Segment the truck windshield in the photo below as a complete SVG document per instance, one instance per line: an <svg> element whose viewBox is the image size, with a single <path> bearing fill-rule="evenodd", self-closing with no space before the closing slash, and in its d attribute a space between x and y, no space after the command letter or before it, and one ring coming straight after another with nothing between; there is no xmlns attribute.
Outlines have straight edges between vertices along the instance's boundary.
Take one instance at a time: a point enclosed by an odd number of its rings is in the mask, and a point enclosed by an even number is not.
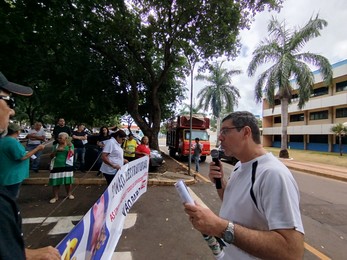
<svg viewBox="0 0 347 260"><path fill-rule="evenodd" d="M195 138L199 138L201 142L202 141L207 141L209 140L209 136L207 132L208 131L202 130L194 130L193 128L192 133L192 140L195 140ZM189 140L190 138L190 132L191 131L187 130L185 132L185 140Z"/></svg>

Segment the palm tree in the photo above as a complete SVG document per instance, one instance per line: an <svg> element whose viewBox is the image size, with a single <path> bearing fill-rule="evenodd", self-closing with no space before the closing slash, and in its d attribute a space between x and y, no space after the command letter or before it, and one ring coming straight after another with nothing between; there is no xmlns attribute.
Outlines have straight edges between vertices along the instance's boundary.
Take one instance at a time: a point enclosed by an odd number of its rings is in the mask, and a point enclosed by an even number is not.
<svg viewBox="0 0 347 260"><path fill-rule="evenodd" d="M311 18L305 26L294 31L286 29L285 22L279 22L273 17L268 26L269 37L259 45L253 53L253 57L248 68L248 75L253 76L257 68L264 63L271 62L275 62L272 66L263 72L256 83L255 90L255 97L259 103L262 99L264 93L267 100L271 107L274 107L275 97L280 99L281 103L281 118L282 128L280 158L289 158L287 147L288 104L291 104L292 87L290 83L290 79L295 78L298 88L298 106L301 110L307 101L309 100L314 82L314 77L307 63L311 64L319 68L326 84L330 85L332 81L332 69L330 63L325 57L309 52L299 52L303 47L307 41L320 35L320 30L328 24L325 20L319 19L317 14L315 19Z"/></svg>
<svg viewBox="0 0 347 260"><path fill-rule="evenodd" d="M212 65L209 66L209 70L210 74L206 75L198 74L195 79L198 80L204 80L210 83L198 92L197 96L199 100L198 107L202 108L206 111L211 107L212 111L212 115L216 118L217 122L217 133L219 133L220 123L220 115L223 108L229 112L233 112L234 106L238 106L238 98L240 98L239 90L231 84L231 76L239 74L242 72L239 70L228 70L222 67L223 61L220 63L216 62ZM216 146L218 146L219 141L217 137Z"/></svg>
<svg viewBox="0 0 347 260"><path fill-rule="evenodd" d="M343 137L346 133L347 135L347 127L343 125L345 124L339 123L335 125L336 126L331 127L331 131L335 133L339 138L339 146L340 156L342 156L342 135Z"/></svg>
<svg viewBox="0 0 347 260"><path fill-rule="evenodd" d="M190 114L190 109L191 109L190 105L186 104L183 104L182 108L179 110L179 114ZM199 106L195 106L195 104L193 104L192 107L192 114L203 114L199 112L201 108Z"/></svg>

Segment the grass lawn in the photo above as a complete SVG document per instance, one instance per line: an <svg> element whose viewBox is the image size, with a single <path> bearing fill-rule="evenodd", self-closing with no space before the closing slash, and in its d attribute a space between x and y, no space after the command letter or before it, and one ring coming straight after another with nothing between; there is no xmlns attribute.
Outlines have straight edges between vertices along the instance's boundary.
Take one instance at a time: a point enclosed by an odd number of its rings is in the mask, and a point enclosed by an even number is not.
<svg viewBox="0 0 347 260"><path fill-rule="evenodd" d="M289 157L292 158L297 161L302 161L319 163L323 164L334 165L343 167L347 167L347 155L343 154L341 157L339 153L318 152L316 151L300 150L290 149L288 150L289 154ZM264 147L267 151L271 152L276 156L278 157L280 149L279 148L269 147Z"/></svg>

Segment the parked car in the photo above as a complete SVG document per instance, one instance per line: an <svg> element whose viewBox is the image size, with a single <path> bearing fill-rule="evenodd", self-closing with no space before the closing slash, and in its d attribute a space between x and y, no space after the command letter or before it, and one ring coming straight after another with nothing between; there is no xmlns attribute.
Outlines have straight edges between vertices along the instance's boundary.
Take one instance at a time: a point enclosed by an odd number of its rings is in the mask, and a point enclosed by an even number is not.
<svg viewBox="0 0 347 260"><path fill-rule="evenodd" d="M151 149L150 156L150 167L158 167L162 165L163 163L163 158L161 154L158 150Z"/></svg>
<svg viewBox="0 0 347 260"><path fill-rule="evenodd" d="M26 138L29 131L26 129L25 129L21 130L21 131L18 138L20 142L21 141L24 141L28 138Z"/></svg>
<svg viewBox="0 0 347 260"><path fill-rule="evenodd" d="M229 156L225 155L224 150L220 145L218 148L219 156L219 157L222 161L222 159L232 164L233 165L235 165L238 161L238 159L232 156Z"/></svg>

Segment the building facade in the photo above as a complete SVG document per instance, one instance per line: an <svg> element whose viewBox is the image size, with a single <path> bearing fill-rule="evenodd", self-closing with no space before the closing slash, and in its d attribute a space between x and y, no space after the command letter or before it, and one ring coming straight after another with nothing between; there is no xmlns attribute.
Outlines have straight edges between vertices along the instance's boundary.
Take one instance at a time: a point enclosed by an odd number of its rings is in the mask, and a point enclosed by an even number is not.
<svg viewBox="0 0 347 260"><path fill-rule="evenodd" d="M288 106L288 126L287 130L288 138L288 148L329 152L339 152L339 144L337 135L329 130L338 123L347 123L347 59L332 65L333 73L333 83L329 86L325 85L319 71L313 72L315 80L313 91L309 100L305 105L303 109L298 109L298 101L295 82L293 81L292 103ZM274 109L270 107L265 99L263 105L263 146L276 147L281 147L281 111L280 100L275 100L275 105ZM343 144L343 152L347 153L347 136L342 138Z"/></svg>

